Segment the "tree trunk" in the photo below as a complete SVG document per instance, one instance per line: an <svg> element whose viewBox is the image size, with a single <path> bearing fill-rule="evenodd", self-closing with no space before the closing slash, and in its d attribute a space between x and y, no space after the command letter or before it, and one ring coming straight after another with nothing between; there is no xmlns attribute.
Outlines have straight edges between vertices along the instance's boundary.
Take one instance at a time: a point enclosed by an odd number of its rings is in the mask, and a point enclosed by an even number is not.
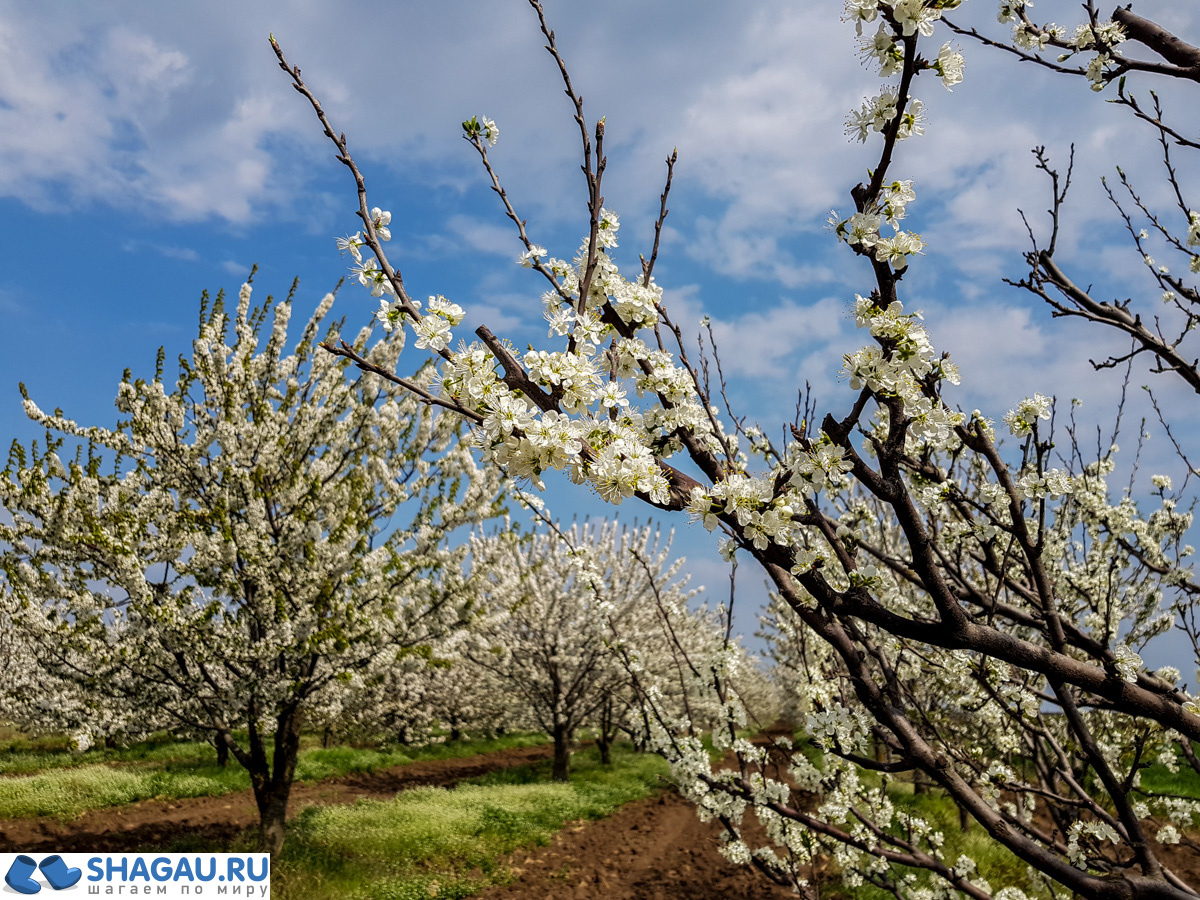
<svg viewBox="0 0 1200 900"><path fill-rule="evenodd" d="M639 730L625 726L619 726L620 730L624 732L628 737L632 745L632 750L636 753L643 753L646 749L642 734Z"/></svg>
<svg viewBox="0 0 1200 900"><path fill-rule="evenodd" d="M250 774L260 818L259 831L259 851L271 853L273 859L278 857L284 843L287 811L298 755L301 723L300 714L294 710L286 710L279 715L274 740L274 756L269 770L266 764L266 756L261 750L261 741L257 741L260 752L253 753L255 765ZM252 736L257 739L257 728L252 728Z"/></svg>
<svg viewBox="0 0 1200 900"><path fill-rule="evenodd" d="M557 782L565 782L569 781L570 760L571 756L570 741L571 736L569 731L565 726L556 725L553 732L554 748L554 757L552 779Z"/></svg>
<svg viewBox="0 0 1200 900"><path fill-rule="evenodd" d="M281 790L272 790L260 797L256 794L260 815L259 838L259 851L270 853L273 859L277 859L284 842L286 827L286 817L290 791L290 784Z"/></svg>
<svg viewBox="0 0 1200 900"><path fill-rule="evenodd" d="M929 777L923 770L917 768L913 770L913 782L914 794L928 794L930 791L931 783Z"/></svg>
<svg viewBox="0 0 1200 900"><path fill-rule="evenodd" d="M218 734L214 742L216 753L218 766L225 769L228 765L230 753L229 748L222 735Z"/></svg>
<svg viewBox="0 0 1200 900"><path fill-rule="evenodd" d="M613 702L610 695L601 705L596 738L596 743L599 750L601 765L611 765L611 749L616 737L616 729L614 725L614 713Z"/></svg>
<svg viewBox="0 0 1200 900"><path fill-rule="evenodd" d="M462 734L459 721L458 716L452 716L450 722L450 735L449 737L452 742L460 741Z"/></svg>

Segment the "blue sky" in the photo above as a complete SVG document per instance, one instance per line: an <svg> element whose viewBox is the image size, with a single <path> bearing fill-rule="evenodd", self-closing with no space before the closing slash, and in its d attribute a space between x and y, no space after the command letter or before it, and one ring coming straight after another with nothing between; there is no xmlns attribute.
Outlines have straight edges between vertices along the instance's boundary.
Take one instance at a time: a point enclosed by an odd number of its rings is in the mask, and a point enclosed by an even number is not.
<svg viewBox="0 0 1200 900"><path fill-rule="evenodd" d="M323 102L367 176L372 203L394 212L391 251L415 297L441 293L469 309L469 327L484 323L521 346L544 339L537 277L512 263L521 248L458 129L462 119L487 114L501 125L494 161L534 240L569 259L587 223L575 125L524 0L233 3L63 2L33 5L0 0L0 304L6 347L0 359L0 438L37 437L21 411L18 380L40 405L98 425L116 420L112 402L123 368L148 375L160 344L170 360L191 347L201 289L233 291L256 262L258 294L285 294L294 276L302 279L296 313L306 315L346 271L332 237L355 230L353 186L304 103L277 67L266 38L272 31ZM837 408L849 389L835 377L843 354L862 344L847 313L855 292L869 290L869 272L824 227L830 208L850 211L849 190L874 161L877 147L845 138L845 113L878 88L836 3L753 0L743 3L611 0L603 5L546 0L546 8L590 117L607 116L606 204L622 216L621 260L630 270L649 247L667 153L680 150L668 227L656 275L676 319L693 328L704 313L713 318L736 405L774 432L790 415L796 387L810 380L824 408ZM1076 182L1067 210L1060 258L1112 296L1157 296L1100 189L1099 176L1124 165L1152 205L1169 206L1152 135L1078 81L1055 76L967 43L965 81L950 94L930 75L915 91L928 105L927 135L902 145L892 173L914 178L918 196L909 222L930 244L904 281L905 303L924 310L934 342L958 359L965 381L954 401L997 418L1032 391L1083 398L1082 419L1109 423L1120 377L1094 373L1087 362L1125 345L1081 324L1051 320L1038 304L999 280L1020 275L1027 242L1018 206L1038 224L1049 197L1028 151L1041 143L1064 166L1069 143L1077 144ZM727 590L708 535L679 523L676 545L717 597ZM1195 39L1199 17L1185 6L1161 0L1137 4L1138 11ZM375 301L349 284L334 309L354 326L369 319ZM552 489L553 511L563 517L602 509L577 491ZM991 3L973 0L957 17L1002 37ZM1175 471L1164 437L1152 427L1146 469ZM1168 405L1188 402L1187 394L1169 380L1136 371L1133 384L1153 383ZM1079 6L1045 0L1034 12L1072 26ZM1194 129L1194 105L1164 85L1166 108ZM1180 172L1193 197L1199 188L1195 170Z"/></svg>

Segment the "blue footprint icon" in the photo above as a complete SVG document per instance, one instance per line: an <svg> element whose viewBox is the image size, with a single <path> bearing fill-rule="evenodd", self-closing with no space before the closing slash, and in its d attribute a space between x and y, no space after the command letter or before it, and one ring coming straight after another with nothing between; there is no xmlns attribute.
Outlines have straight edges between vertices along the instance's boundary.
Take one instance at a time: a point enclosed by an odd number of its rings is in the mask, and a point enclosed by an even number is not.
<svg viewBox="0 0 1200 900"><path fill-rule="evenodd" d="M41 889L41 885L30 877L37 867L35 860L27 855L21 855L16 858L5 876L5 882L14 890L22 894L37 894Z"/></svg>
<svg viewBox="0 0 1200 900"><path fill-rule="evenodd" d="M49 883L56 890L66 889L76 884L81 878L81 869L67 866L61 856L53 855L42 860L39 867Z"/></svg>

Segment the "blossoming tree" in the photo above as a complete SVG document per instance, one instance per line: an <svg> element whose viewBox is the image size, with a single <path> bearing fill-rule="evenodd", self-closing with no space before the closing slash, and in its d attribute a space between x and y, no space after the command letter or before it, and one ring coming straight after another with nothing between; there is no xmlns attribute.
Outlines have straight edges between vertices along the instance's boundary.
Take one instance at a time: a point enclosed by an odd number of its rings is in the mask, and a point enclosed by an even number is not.
<svg viewBox="0 0 1200 900"><path fill-rule="evenodd" d="M162 379L162 352L152 381L125 377L116 402L125 419L114 429L85 427L25 400L27 414L48 429L44 447L14 446L0 482L0 501L13 520L0 526L3 571L11 588L8 616L29 636L29 648L49 676L119 710L140 710L139 726L208 734L249 771L259 811L262 848L275 853L282 845L287 806L305 717L318 721L366 680L396 664L398 656L436 643L471 618L471 589L462 568L466 547L447 545L450 532L476 524L494 512L499 475L478 469L451 416L436 415L412 393L373 375L350 376L354 368L315 347L334 295L324 297L290 356L285 353L292 298L276 306L265 343L259 338L271 304L251 310L251 286L246 283L230 316L220 298L201 313L200 332L172 390ZM379 368L394 368L404 342L400 332L372 343L366 327L348 345ZM59 454L68 438L83 442L67 464ZM408 383L427 387L432 373L427 366Z"/></svg>
<svg viewBox="0 0 1200 900"><path fill-rule="evenodd" d="M472 540L472 561L485 575L484 601L493 617L490 625L467 635L462 652L471 665L491 673L507 691L521 698L520 708L531 724L550 735L554 742L553 779L567 781L574 735L584 725L601 719L600 742L606 756L613 732L612 723L627 687L627 674L611 647L614 640L645 648L653 632L662 642L654 612L656 594L679 607L690 595L677 577L682 561L670 559L670 543L647 527L628 529L606 522L572 527L563 534L537 533L524 537L508 531Z"/></svg>
<svg viewBox="0 0 1200 900"><path fill-rule="evenodd" d="M490 670L473 664L463 651L472 636L489 627L487 617L480 617L477 605L469 630L457 632L435 645L424 646L402 656L393 664L362 679L337 708L329 708L317 726L325 731L328 738L390 740L404 744L421 743L442 738L454 740L481 734L495 736L508 730L530 726L518 696Z"/></svg>
<svg viewBox="0 0 1200 900"><path fill-rule="evenodd" d="M1190 898L1198 895L1163 854L1197 812L1195 802L1142 789L1138 773L1154 758L1199 769L1190 741L1200 739L1200 708L1172 671L1147 672L1136 651L1169 624L1165 603L1193 613L1197 590L1184 537L1191 520L1163 475L1150 510L1108 489L1111 454L1055 460L1049 398L1034 395L1003 416L1006 445L990 417L954 407L958 370L903 299L902 278L925 244L904 222L917 194L912 181L893 172L903 143L922 137L928 124L914 88L934 77L949 89L964 78L963 56L935 33L961 0L847 0L846 15L887 85L848 116L847 133L879 147L867 182L851 187L852 212L832 216L832 229L862 267L864 286L852 307L867 344L846 354L843 371L855 395L840 409L796 419L781 445L714 403L702 363L688 356L682 327L671 318L653 275L676 155L670 156L654 245L631 276L617 268L618 216L603 205L605 122L589 123L539 0L529 0L570 99L582 146L587 232L570 260L551 255L536 242L500 182L492 155L499 128L482 116L464 122L464 133L526 249L519 261L540 279L552 343L521 353L485 326L455 348L458 307L441 299L421 310L379 240L386 215L368 205L365 179L312 92L272 40L281 65L311 104L357 184L362 230L342 243L360 258L357 277L380 298L380 319L412 330L441 365L440 392L422 395L472 424L482 454L511 475L541 485L543 472L557 468L614 504L633 497L665 512L687 513L763 567L793 633L805 635L809 729L829 753L823 770L796 753L779 773L777 758L735 736L743 712L730 682L727 646L699 667L725 715L717 737L742 758L737 769L715 771L698 740L646 692L648 732L675 769L682 790L727 829L726 855L810 894L809 864L832 847L847 874L902 896L1049 896ZM1015 51L1032 56L1052 46L1064 51L1056 66L1085 77L1099 90L1114 82L1121 103L1160 131L1170 174L1169 142L1197 145L1126 91L1126 75L1200 79L1200 51L1126 9L1103 21L1090 1L1075 34L1032 23L1022 0L1000 0L1000 21L1015 22ZM1182 316L1180 339L1074 285L1053 260L1063 186L1056 177L1050 245L1033 250L1027 286L1066 313L1117 327L1139 342L1135 349L1195 386L1195 369L1178 347L1196 320L1197 288L1158 268L1168 309ZM950 857L941 833L893 803L883 783L861 773L920 778L938 789L1028 868L1021 884L989 885L971 858ZM1170 220L1131 200L1192 274L1200 269L1200 220L1171 174L1179 208ZM752 811L768 840L752 849L741 825ZM1127 37L1141 42L1156 58L1142 60L1122 52ZM352 346L326 344L329 352L371 367ZM792 787L819 790L824 800L813 809Z"/></svg>
<svg viewBox="0 0 1200 900"><path fill-rule="evenodd" d="M644 744L647 714L666 716L694 733L724 720L718 704L704 687L705 676L696 666L722 652L738 674L735 685L758 717L770 724L776 710L774 690L737 641L731 641L719 615L689 605L699 591L687 589L688 576L680 576L686 560L671 556L671 537L650 526L626 528L611 520L563 529L550 522L547 530L522 537L510 532L476 538L472 544L473 564L482 569L485 624L464 634L461 653L467 666L489 672L497 684L521 702L513 704L514 722L541 729L552 736L555 744L554 779L567 780L574 733L585 725L594 731L602 762L609 763L612 744L622 731Z"/></svg>

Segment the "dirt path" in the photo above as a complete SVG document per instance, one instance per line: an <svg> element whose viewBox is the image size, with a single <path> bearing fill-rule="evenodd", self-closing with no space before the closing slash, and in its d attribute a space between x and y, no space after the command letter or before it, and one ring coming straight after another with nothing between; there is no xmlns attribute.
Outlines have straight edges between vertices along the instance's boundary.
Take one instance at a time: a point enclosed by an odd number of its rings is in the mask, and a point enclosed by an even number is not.
<svg viewBox="0 0 1200 900"><path fill-rule="evenodd" d="M162 845L179 837L194 837L216 842L227 841L244 829L255 825L259 819L251 791L245 791L218 796L172 800L148 800L122 806L90 811L73 820L65 821L50 817L0 820L0 851L36 852L42 850L83 852L139 849L146 846ZM428 785L447 786L500 769L516 767L552 757L552 744L510 749L458 759L427 760L373 772L352 774L321 782L297 783L291 793L289 816L312 804L349 804L361 799L390 799L401 790Z"/></svg>
<svg viewBox="0 0 1200 900"><path fill-rule="evenodd" d="M503 897L524 900L561 900L602 897L606 900L727 900L781 900L795 897L790 891L773 886L754 870L730 865L717 852L719 825L701 822L692 806L670 791L657 797L631 803L604 820L570 826L558 833L548 846L516 853L506 861L519 876L513 884L488 890L473 896L472 900L498 900Z"/></svg>
<svg viewBox="0 0 1200 900"><path fill-rule="evenodd" d="M671 791L658 796L629 804L607 819L567 826L548 846L515 853L507 862L520 877L514 884L484 892L480 898L517 898L533 900L604 896L608 900L722 900L777 900L793 895L772 886L754 871L727 864L717 851L717 826L701 823L692 807ZM151 800L89 812L68 822L48 817L0 820L0 851L38 852L47 850L81 852L135 850L187 837L221 845L258 821L252 794L248 790L228 795L167 801ZM321 782L296 784L292 791L291 815L308 805L351 803L363 798L389 799L401 790L426 785L448 786L489 772L548 759L553 754L551 745L512 749L460 759L428 760L376 772L356 774Z"/></svg>

